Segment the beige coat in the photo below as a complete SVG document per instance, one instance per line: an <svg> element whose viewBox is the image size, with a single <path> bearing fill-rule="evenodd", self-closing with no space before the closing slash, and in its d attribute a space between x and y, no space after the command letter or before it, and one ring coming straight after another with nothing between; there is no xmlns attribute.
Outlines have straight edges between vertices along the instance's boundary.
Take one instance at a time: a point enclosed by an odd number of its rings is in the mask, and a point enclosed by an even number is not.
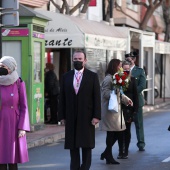
<svg viewBox="0 0 170 170"><path fill-rule="evenodd" d="M119 105L118 113L113 113L108 110L108 106L111 90L112 92L112 77L111 75L107 75L104 79L102 84L101 91L101 106L102 112L100 124L99 123L100 130L109 131L122 131L126 129L124 118L122 113L122 129L121 126L121 121L120 104L120 97L118 97ZM126 97L128 96L122 95L122 102L125 104L127 104L129 98ZM120 96L120 92L119 95L117 96Z"/></svg>

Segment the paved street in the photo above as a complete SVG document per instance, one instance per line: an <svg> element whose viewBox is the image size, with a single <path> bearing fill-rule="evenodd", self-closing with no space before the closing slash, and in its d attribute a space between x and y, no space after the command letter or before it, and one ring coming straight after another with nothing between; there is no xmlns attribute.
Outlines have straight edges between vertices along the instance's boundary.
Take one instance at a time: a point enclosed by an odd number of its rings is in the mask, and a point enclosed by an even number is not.
<svg viewBox="0 0 170 170"><path fill-rule="evenodd" d="M125 160L120 160L121 165L106 165L105 161L101 161L99 158L101 153L105 147L105 132L102 132L96 129L96 147L93 151L93 158L92 163L91 170L109 170L113 169L120 170L126 169L127 170L170 170L170 133L167 129L170 122L170 115L169 111L170 109L170 105L165 107L154 111L149 113L145 113L144 120L145 129L146 147L145 146L146 151L142 152L139 152L136 146L136 137L133 123L132 128L132 138L131 142L129 155L129 159ZM55 143L33 148L29 149L30 162L20 165L19 164L19 169L26 170L69 170L69 162L70 160L69 155L69 151L63 149L64 145L64 140L60 140ZM117 142L113 148L113 154L116 159L118 152L118 148Z"/></svg>

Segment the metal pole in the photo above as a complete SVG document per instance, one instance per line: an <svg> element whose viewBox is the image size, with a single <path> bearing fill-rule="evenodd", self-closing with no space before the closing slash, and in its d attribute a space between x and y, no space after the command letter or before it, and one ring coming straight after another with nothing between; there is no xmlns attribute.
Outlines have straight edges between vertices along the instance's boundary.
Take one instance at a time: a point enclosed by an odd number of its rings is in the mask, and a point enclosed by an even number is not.
<svg viewBox="0 0 170 170"><path fill-rule="evenodd" d="M106 21L106 17L105 8L105 4L104 0L102 0L103 10L102 8L103 16L103 20Z"/></svg>
<svg viewBox="0 0 170 170"><path fill-rule="evenodd" d="M113 0L110 0L110 18L113 18Z"/></svg>
<svg viewBox="0 0 170 170"><path fill-rule="evenodd" d="M163 100L165 103L165 89L166 87L165 88L166 84L166 80L165 82L166 78L166 55L164 53L164 96Z"/></svg>
<svg viewBox="0 0 170 170"><path fill-rule="evenodd" d="M110 25L114 25L113 12L114 4L114 0L110 0L110 20L109 18L110 22L109 20L110 24Z"/></svg>
<svg viewBox="0 0 170 170"><path fill-rule="evenodd" d="M160 61L161 59L160 64L161 68L160 69L160 98L164 97L163 96L162 94L163 84L163 54L161 54L161 56Z"/></svg>

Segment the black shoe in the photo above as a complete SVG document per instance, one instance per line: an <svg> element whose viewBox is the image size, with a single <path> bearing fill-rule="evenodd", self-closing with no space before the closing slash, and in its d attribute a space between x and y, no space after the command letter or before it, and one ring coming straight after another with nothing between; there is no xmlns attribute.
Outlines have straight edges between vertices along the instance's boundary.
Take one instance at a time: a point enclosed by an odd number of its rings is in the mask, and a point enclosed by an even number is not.
<svg viewBox="0 0 170 170"><path fill-rule="evenodd" d="M121 159L128 159L128 153L125 152L123 155L123 158Z"/></svg>
<svg viewBox="0 0 170 170"><path fill-rule="evenodd" d="M119 156L118 154L117 159L123 159L123 153L119 153Z"/></svg>
<svg viewBox="0 0 170 170"><path fill-rule="evenodd" d="M139 148L139 151L145 151L145 149L143 148Z"/></svg>
<svg viewBox="0 0 170 170"><path fill-rule="evenodd" d="M115 158L107 156L105 153L102 153L100 159L102 160L106 159L106 164L120 164L120 163L113 159Z"/></svg>

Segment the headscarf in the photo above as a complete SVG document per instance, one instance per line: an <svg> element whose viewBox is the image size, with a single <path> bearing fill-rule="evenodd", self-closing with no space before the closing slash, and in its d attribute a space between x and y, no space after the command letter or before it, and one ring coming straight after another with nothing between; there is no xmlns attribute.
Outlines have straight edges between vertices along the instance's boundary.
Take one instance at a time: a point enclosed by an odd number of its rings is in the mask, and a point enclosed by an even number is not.
<svg viewBox="0 0 170 170"><path fill-rule="evenodd" d="M10 56L5 56L0 59L0 63L1 63L8 67L10 71L10 72L9 74L0 76L0 85L7 85L5 86L9 85L14 84L12 83L16 82L19 77L17 71L16 73L17 64L14 58Z"/></svg>
<svg viewBox="0 0 170 170"><path fill-rule="evenodd" d="M17 64L14 58L10 56L4 56L0 59L0 63L1 63L8 67L11 72L14 72L12 71L16 70L17 66Z"/></svg>

